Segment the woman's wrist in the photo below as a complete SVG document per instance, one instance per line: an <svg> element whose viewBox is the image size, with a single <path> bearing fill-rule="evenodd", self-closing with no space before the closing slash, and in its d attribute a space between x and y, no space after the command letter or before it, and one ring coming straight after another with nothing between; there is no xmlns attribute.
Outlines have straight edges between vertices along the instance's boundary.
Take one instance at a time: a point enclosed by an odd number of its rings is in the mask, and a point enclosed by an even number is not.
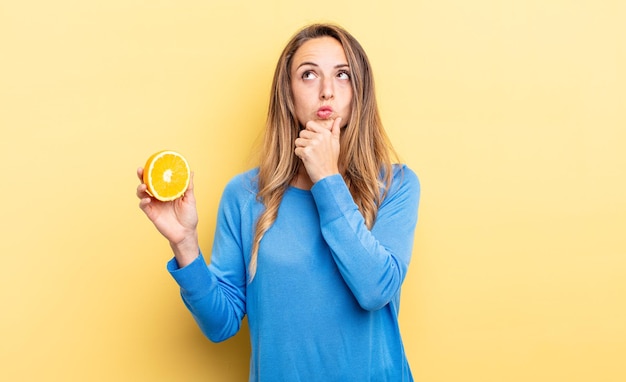
<svg viewBox="0 0 626 382"><path fill-rule="evenodd" d="M170 247L172 248L175 257L178 264L179 268L183 268L191 263L198 257L200 252L199 245L197 237L197 232L193 234L176 243L170 242Z"/></svg>

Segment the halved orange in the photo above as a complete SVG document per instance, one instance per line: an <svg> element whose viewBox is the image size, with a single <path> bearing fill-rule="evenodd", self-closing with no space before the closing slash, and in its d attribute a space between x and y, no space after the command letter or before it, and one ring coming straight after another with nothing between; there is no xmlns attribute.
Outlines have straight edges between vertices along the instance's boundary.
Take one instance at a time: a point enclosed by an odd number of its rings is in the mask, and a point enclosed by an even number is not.
<svg viewBox="0 0 626 382"><path fill-rule="evenodd" d="M183 196L189 184L191 174L188 163L182 155L174 151L168 150L164 150L156 153L149 157L144 168L143 177L143 181L147 186L148 193L155 198L161 201L171 201Z"/></svg>

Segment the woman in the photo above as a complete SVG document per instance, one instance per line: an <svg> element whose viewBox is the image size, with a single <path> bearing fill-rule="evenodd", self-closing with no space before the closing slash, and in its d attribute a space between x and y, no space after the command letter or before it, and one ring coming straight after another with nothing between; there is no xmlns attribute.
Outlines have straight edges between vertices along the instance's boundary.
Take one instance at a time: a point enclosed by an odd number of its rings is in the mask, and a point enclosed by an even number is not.
<svg viewBox="0 0 626 382"><path fill-rule="evenodd" d="M286 46L277 65L273 82L262 155L259 167L234 177L225 188L220 205L210 265L206 265L198 244L197 215L192 181L184 197L172 202L162 203L150 198L143 183L137 189L141 209L169 241L174 255L167 268L180 286L183 300L205 335L216 342L229 338L239 330L243 315L248 315L252 350L249 381L413 381L398 327L400 291L411 256L420 189L416 175L404 165L392 164L390 157L393 151L385 134L378 113L370 64L360 44L345 30L334 25L316 24L300 30Z"/></svg>

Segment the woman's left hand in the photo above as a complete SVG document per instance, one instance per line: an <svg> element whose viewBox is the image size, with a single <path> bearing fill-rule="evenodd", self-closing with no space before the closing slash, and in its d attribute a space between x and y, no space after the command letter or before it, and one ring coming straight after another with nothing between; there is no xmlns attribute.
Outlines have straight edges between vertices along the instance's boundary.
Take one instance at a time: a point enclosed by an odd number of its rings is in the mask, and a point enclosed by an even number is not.
<svg viewBox="0 0 626 382"><path fill-rule="evenodd" d="M317 121L308 121L304 129L300 131L299 136L295 141L295 155L301 159L312 182L315 183L325 177L339 173L338 163L340 148L340 136L341 116L324 124Z"/></svg>

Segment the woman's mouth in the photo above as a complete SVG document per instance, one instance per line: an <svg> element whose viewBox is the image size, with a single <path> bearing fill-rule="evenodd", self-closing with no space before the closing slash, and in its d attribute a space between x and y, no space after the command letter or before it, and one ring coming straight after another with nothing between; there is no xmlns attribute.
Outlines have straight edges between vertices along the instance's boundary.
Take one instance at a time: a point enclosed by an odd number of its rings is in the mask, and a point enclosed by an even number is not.
<svg viewBox="0 0 626 382"><path fill-rule="evenodd" d="M316 114L317 114L318 118L323 119L328 119L332 116L333 112L333 111L332 107L328 106L323 106L319 108Z"/></svg>

